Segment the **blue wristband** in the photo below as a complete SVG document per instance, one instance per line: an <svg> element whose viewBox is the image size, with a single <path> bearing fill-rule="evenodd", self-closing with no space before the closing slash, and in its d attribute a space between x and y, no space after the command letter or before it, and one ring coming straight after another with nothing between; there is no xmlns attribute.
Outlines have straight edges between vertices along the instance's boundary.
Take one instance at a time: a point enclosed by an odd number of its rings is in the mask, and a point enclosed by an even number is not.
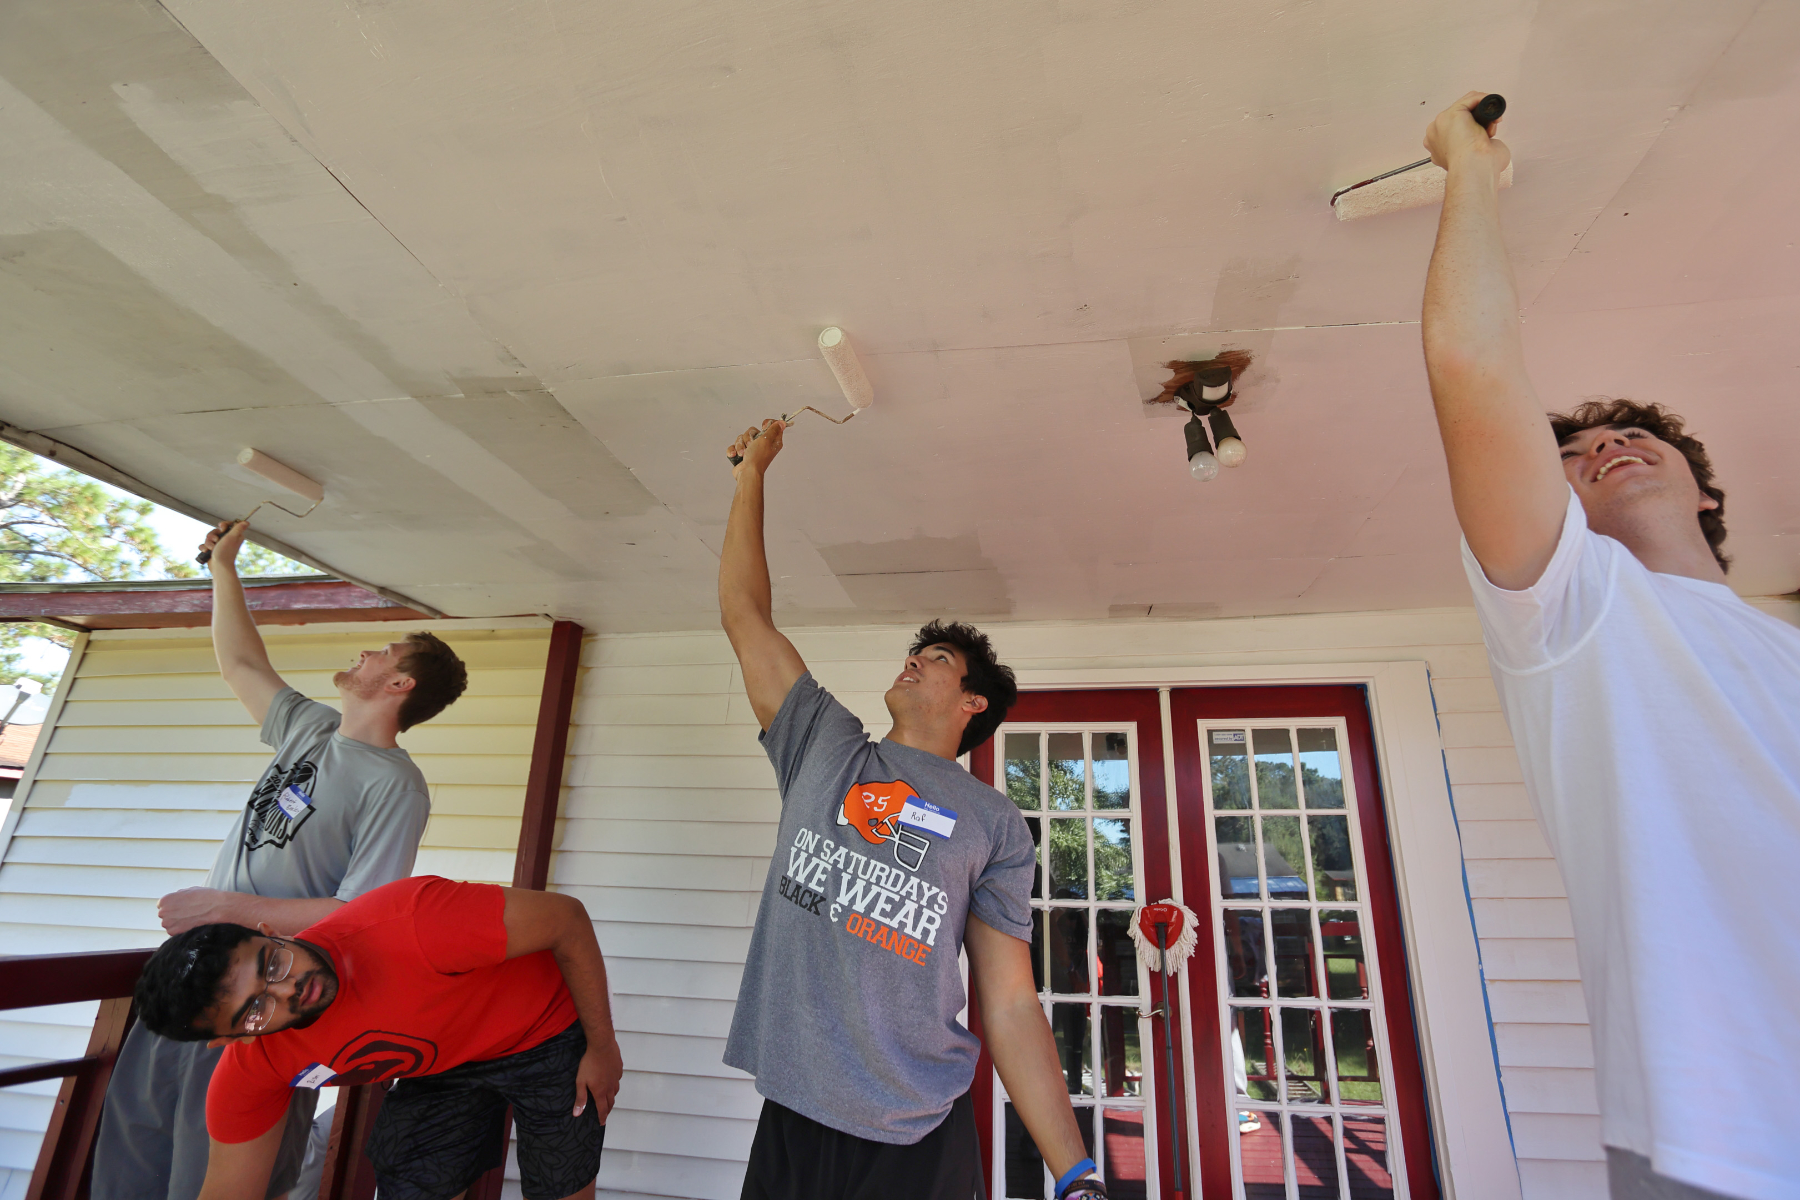
<svg viewBox="0 0 1800 1200"><path fill-rule="evenodd" d="M1095 1162L1090 1158L1084 1158L1058 1179L1055 1188L1055 1194L1059 1197L1070 1184L1084 1175L1097 1169Z"/></svg>

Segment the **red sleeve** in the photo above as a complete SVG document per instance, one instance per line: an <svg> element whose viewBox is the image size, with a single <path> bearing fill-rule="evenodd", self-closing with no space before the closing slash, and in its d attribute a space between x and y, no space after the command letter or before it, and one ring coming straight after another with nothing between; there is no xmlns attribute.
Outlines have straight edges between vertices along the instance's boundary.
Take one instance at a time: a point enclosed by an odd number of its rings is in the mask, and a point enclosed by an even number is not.
<svg viewBox="0 0 1800 1200"><path fill-rule="evenodd" d="M206 1126L210 1137L225 1143L243 1143L259 1137L284 1118L290 1102L291 1088L287 1081L279 1079L258 1047L239 1043L227 1047L211 1077L206 1098Z"/></svg>
<svg viewBox="0 0 1800 1200"><path fill-rule="evenodd" d="M434 877L417 891L414 912L414 927L418 945L430 965L442 974L457 974L506 961L507 935L503 919L505 894L498 885L462 883Z"/></svg>

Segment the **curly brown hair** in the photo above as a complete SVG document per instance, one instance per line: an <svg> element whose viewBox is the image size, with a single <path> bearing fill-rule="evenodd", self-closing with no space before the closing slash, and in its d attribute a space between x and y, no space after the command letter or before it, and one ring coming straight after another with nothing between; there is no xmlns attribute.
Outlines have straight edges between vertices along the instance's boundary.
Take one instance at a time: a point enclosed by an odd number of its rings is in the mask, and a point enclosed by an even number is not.
<svg viewBox="0 0 1800 1200"><path fill-rule="evenodd" d="M1677 449L1687 460L1700 491L1717 502L1718 507L1698 512L1698 520L1704 536L1722 570L1729 571L1730 559L1721 548L1727 536L1725 524L1725 492L1713 483L1714 470L1703 443L1684 432L1684 419L1659 404L1641 404L1625 398L1598 397L1584 402L1566 414L1548 413L1554 434L1559 445L1578 432L1599 427L1641 429Z"/></svg>

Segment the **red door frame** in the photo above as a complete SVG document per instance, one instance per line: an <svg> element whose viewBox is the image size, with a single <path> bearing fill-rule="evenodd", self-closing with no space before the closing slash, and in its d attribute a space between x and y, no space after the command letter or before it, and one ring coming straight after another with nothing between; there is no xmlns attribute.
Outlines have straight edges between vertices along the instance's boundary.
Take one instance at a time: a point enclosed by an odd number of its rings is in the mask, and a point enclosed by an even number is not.
<svg viewBox="0 0 1800 1200"><path fill-rule="evenodd" d="M1171 691L1177 805L1185 880L1204 881L1204 888L1187 888L1201 928L1192 977L1196 1080L1224 1080L1210 904L1213 874L1204 824L1203 757L1198 740L1198 721L1223 719L1340 717L1345 720L1369 895L1370 918L1384 994L1383 1005L1393 1072L1394 1108L1401 1132L1410 1200L1440 1200L1426 1096L1410 992L1410 980L1366 690L1357 685L1178 688ZM1211 1095L1194 1097L1199 1120L1202 1196L1231 1197L1228 1114L1223 1087L1212 1086Z"/></svg>
<svg viewBox="0 0 1800 1200"><path fill-rule="evenodd" d="M1167 798L1165 788L1162 719L1159 691L1153 688L1024 692L1006 717L1007 723L1056 722L1110 723L1135 722L1138 730L1136 751L1139 768L1139 803L1146 895L1137 898L1138 905L1172 895ZM971 1090L983 1155L985 1179L992 1180L993 1146L993 1064L984 1044ZM1184 1061L1181 1036L1182 1022L1156 1018L1146 1055L1153 1058L1158 1098L1172 1085L1165 1075L1161 1040L1171 1023L1175 1029L1174 1058L1178 1064ZM1180 1143L1166 1127L1166 1104L1159 1102L1146 1118L1156 1122L1163 1196L1173 1195L1172 1160L1166 1148ZM992 739L970 752L970 773L991 786L996 782L995 743ZM979 1038L983 1034L977 1002L970 996L970 1026ZM1210 963L1210 930L1201 928L1202 949ZM1153 975L1149 1004L1159 1002L1159 985ZM1188 1100L1184 1098L1182 1112L1185 1119ZM1179 1015L1179 1004L1169 1009Z"/></svg>

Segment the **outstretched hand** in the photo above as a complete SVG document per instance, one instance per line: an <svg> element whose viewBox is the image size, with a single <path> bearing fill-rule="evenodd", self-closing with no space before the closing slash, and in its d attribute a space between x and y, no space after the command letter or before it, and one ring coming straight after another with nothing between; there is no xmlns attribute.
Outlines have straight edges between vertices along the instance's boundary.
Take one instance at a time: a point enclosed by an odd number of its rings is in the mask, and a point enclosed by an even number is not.
<svg viewBox="0 0 1800 1200"><path fill-rule="evenodd" d="M221 565L234 569L237 556L249 528L248 521L221 521L217 527L208 533L201 549L209 553L208 566Z"/></svg>
<svg viewBox="0 0 1800 1200"><path fill-rule="evenodd" d="M576 1091L573 1115L580 1116L587 1106L590 1096L596 1107L599 1122L604 1125L614 1104L620 1085L623 1069L622 1058L615 1037L608 1037L604 1045L596 1045L591 1041L577 1068Z"/></svg>
<svg viewBox="0 0 1800 1200"><path fill-rule="evenodd" d="M781 450L786 423L779 419L768 419L763 422L760 428L753 427L746 430L727 450L727 458L742 458L741 462L734 465L734 477L747 469L762 473Z"/></svg>
<svg viewBox="0 0 1800 1200"><path fill-rule="evenodd" d="M1503 171L1510 162L1510 149L1493 136L1501 122L1497 120L1485 129L1474 121L1472 111L1488 93L1484 91L1471 91L1436 116L1428 127L1423 143L1435 165L1449 169L1453 162L1465 160L1468 155L1490 156L1495 176Z"/></svg>

